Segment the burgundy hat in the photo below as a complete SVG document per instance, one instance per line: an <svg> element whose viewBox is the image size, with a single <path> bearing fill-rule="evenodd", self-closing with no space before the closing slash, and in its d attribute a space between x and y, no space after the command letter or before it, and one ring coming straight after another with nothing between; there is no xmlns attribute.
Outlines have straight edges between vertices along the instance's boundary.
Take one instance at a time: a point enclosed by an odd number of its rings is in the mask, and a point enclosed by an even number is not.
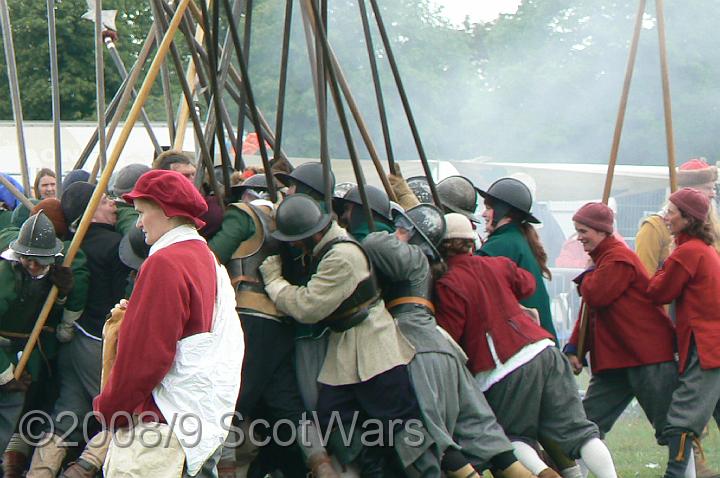
<svg viewBox="0 0 720 478"><path fill-rule="evenodd" d="M710 201L707 195L693 188L687 187L680 189L670 195L669 200L682 211L691 216L703 222L707 221L710 205Z"/></svg>
<svg viewBox="0 0 720 478"><path fill-rule="evenodd" d="M53 224L57 238L62 240L67 235L68 231L64 215L62 210L61 203L57 198L47 198L44 199L34 206L29 215L33 215L41 211L43 211Z"/></svg>
<svg viewBox="0 0 720 478"><path fill-rule="evenodd" d="M207 211L207 205L201 194L187 178L178 172L169 170L151 170L140 176L132 191L121 197L131 205L135 199L147 199L156 202L161 208L167 217L182 217L192 220L198 229L202 228L206 223L199 218Z"/></svg>
<svg viewBox="0 0 720 478"><path fill-rule="evenodd" d="M592 202L584 205L576 212L572 218L572 220L588 226L596 230L610 234L613 234L613 227L614 213L605 203Z"/></svg>

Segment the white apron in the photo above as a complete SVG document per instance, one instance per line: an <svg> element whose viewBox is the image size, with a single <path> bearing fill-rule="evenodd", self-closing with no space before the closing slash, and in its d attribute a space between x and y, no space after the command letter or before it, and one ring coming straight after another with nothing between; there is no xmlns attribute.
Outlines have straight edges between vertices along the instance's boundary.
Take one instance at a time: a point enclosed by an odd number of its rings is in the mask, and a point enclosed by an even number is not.
<svg viewBox="0 0 720 478"><path fill-rule="evenodd" d="M203 464L224 441L227 436L239 392L241 369L244 353L244 340L239 318L235 310L235 294L226 270L210 255L216 267L217 289L211 332L193 335L178 341L176 357L170 370L153 392L155 402L181 444L185 454L187 473L192 477L199 472ZM179 234L178 240L190 239L184 234Z"/></svg>

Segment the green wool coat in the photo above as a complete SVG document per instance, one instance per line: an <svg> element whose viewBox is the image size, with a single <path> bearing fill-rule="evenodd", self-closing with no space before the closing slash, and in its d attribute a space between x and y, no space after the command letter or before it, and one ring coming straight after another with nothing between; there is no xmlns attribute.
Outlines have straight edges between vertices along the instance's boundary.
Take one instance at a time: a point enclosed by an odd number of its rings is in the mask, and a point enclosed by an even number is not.
<svg viewBox="0 0 720 478"><path fill-rule="evenodd" d="M526 299L520 301L523 306L536 309L539 313L541 326L552 334L557 344L557 336L552 319L549 296L543 278L541 269L528 243L519 226L514 223L509 223L500 227L493 232L479 251L478 255L492 256L496 257L500 256L509 258L522 268L533 274L536 280L536 292Z"/></svg>

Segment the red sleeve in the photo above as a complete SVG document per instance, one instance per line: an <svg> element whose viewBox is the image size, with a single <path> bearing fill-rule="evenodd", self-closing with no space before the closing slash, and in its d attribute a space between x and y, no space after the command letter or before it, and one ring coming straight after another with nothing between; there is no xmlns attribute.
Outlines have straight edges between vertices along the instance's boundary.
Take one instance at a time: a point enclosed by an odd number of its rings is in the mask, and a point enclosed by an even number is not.
<svg viewBox="0 0 720 478"><path fill-rule="evenodd" d="M526 270L517 266L514 262L509 259L506 259L511 271L510 278L510 285L517 300L522 300L530 296L535 292L537 284L536 285L536 280L533 274Z"/></svg>
<svg viewBox="0 0 720 478"><path fill-rule="evenodd" d="M585 303L594 308L600 308L609 306L619 298L628 288L635 277L636 272L633 266L625 262L615 261L607 261L600 264L595 270L588 272L584 275L580 289L581 294Z"/></svg>
<svg viewBox="0 0 720 478"><path fill-rule="evenodd" d="M456 342L460 343L464 331L467 314L467 304L464 298L460 297L450 286L439 281L436 285L436 319L439 325L445 329Z"/></svg>
<svg viewBox="0 0 720 478"><path fill-rule="evenodd" d="M682 292L686 284L690 278L690 273L683 265L671 256L664 263L662 268L656 272L650 280L647 291L648 297L656 304L668 304L678 297Z"/></svg>
<svg viewBox="0 0 720 478"><path fill-rule="evenodd" d="M174 360L177 346L189 317L189 291L187 283L168 258L157 256L147 260L142 269L135 286L119 333L116 359L106 385L94 401L94 410L102 415L107 425L123 426L126 422L119 414L113 423L113 415L122 411L130 414L151 398L152 391L168 372Z"/></svg>

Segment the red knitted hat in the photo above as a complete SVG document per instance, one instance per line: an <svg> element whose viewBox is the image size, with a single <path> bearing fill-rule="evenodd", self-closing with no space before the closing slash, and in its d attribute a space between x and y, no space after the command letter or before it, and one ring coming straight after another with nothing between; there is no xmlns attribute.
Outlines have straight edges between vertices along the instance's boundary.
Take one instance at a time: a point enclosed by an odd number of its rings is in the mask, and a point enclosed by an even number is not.
<svg viewBox="0 0 720 478"><path fill-rule="evenodd" d="M706 194L692 188L685 187L674 192L668 199L679 209L685 213L703 222L707 220L710 207L710 201Z"/></svg>
<svg viewBox="0 0 720 478"><path fill-rule="evenodd" d="M709 165L705 158L697 157L699 158L692 158L681 165L678 169L678 185L681 187L702 185L707 183L716 181L718 177L717 167Z"/></svg>
<svg viewBox="0 0 720 478"><path fill-rule="evenodd" d="M592 202L584 205L576 212L572 218L572 220L588 226L596 230L610 234L613 234L613 229L614 213L605 203Z"/></svg>
<svg viewBox="0 0 720 478"><path fill-rule="evenodd" d="M122 196L124 200L131 204L136 199L147 199L156 202L161 208L167 217L183 217L192 220L198 229L202 228L206 223L199 218L208 210L207 205L201 194L187 178L178 172L169 170L151 170L140 176L132 191Z"/></svg>

